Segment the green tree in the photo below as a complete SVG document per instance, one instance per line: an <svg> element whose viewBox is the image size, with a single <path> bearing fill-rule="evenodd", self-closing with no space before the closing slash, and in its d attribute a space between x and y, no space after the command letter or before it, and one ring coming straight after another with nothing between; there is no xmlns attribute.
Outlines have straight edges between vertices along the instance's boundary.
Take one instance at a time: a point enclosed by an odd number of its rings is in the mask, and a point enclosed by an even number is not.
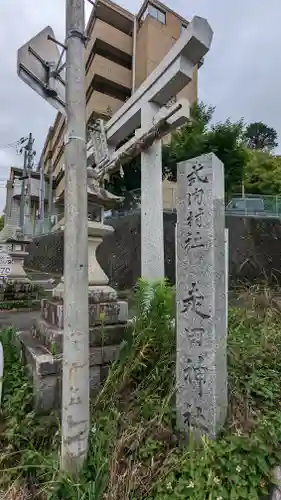
<svg viewBox="0 0 281 500"><path fill-rule="evenodd" d="M141 188L141 176L140 159L140 155L132 160L129 164L126 164L123 168L124 175L121 175L119 171L113 174L110 179L106 184L107 189L115 194L124 196L129 191Z"/></svg>
<svg viewBox="0 0 281 500"><path fill-rule="evenodd" d="M268 151L272 150L278 146L277 137L277 133L275 129L268 126L262 122L253 122L247 126L244 135L244 137L249 148L259 150Z"/></svg>
<svg viewBox="0 0 281 500"><path fill-rule="evenodd" d="M194 106L192 110L192 124L186 125L187 135L182 137L183 145L177 143L178 150L182 147L183 153L186 149L192 152L194 151L194 155L191 153L191 157L196 155L198 151L198 143L204 143L204 134L214 112L214 108L203 104L198 105L200 106ZM110 177L110 181L106 183L106 188L115 194L126 196L127 192L133 190L140 189L141 185L141 167L140 154L139 156L123 167L124 174L122 177L118 171ZM163 175L173 179L172 170L172 166L175 160L174 160L172 151L170 147L163 147Z"/></svg>
<svg viewBox="0 0 281 500"><path fill-rule="evenodd" d="M224 164L225 172L225 186L227 192L233 192L241 189L244 167L248 157L248 153L243 141L243 119L233 123L228 119L223 123L209 125L213 115L214 108L201 103L193 108L191 116L191 121L177 132L173 134L171 142L163 151L164 168L164 172L170 180L176 180L177 162L181 161L211 152L215 153Z"/></svg>
<svg viewBox="0 0 281 500"><path fill-rule="evenodd" d="M248 160L245 166L244 175L244 183L246 192L256 194L281 195L281 157L272 155L270 152L251 150L248 153Z"/></svg>
<svg viewBox="0 0 281 500"><path fill-rule="evenodd" d="M4 215L3 215L1 216L0 217L0 232L2 230L4 226L4 221L5 223L4 219Z"/></svg>
<svg viewBox="0 0 281 500"><path fill-rule="evenodd" d="M232 122L229 118L224 122L211 124L215 108L201 103L191 109L191 120L179 130L173 133L170 144L163 147L163 177L168 177L169 180L176 181L177 169L177 162L208 153L214 152L223 163L225 170L225 183L226 193L230 195L241 191L243 179L247 192L270 194L279 192L279 167L281 161L269 154L269 150L277 145L276 138L276 131L259 122L250 125L245 128L243 120ZM141 180L140 157L136 157L130 164L124 166L124 174L123 178L119 173L114 174L107 185L107 188L116 194L126 196L126 192L141 188ZM254 155L252 153L259 153L258 149L264 149L266 154Z"/></svg>

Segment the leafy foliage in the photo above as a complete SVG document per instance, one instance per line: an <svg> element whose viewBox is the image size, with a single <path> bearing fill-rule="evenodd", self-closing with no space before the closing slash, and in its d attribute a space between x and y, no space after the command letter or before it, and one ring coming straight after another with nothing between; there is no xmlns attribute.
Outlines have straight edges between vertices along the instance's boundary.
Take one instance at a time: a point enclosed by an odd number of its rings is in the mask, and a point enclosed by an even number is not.
<svg viewBox="0 0 281 500"><path fill-rule="evenodd" d="M225 172L225 189L227 194L241 192L242 180L244 180L246 189L254 193L273 194L279 191L279 171L280 159L268 154L277 144L277 134L275 130L260 122L253 123L245 127L243 119L233 123L229 118L224 122L211 124L215 108L202 103L193 106L191 113L191 121L177 131L172 134L171 142L162 148L163 172L163 177L167 177L169 180L176 181L177 171L177 163L200 155L214 152L224 164ZM140 189L141 183L140 157L136 157L130 164L124 166L124 178L118 172L112 176L106 187L116 194L127 196L128 191ZM278 173L276 183L274 177Z"/></svg>
<svg viewBox="0 0 281 500"><path fill-rule="evenodd" d="M279 156L275 156L268 152L253 150L248 152L248 160L245 167L244 176L244 183L246 191L255 194L279 195L281 192L281 159Z"/></svg>
<svg viewBox="0 0 281 500"><path fill-rule="evenodd" d="M0 231L3 229L5 221L4 215L1 215L0 218Z"/></svg>
<svg viewBox="0 0 281 500"><path fill-rule="evenodd" d="M78 481L57 473L57 462L52 449L56 450L58 445L55 435L57 427L45 429L41 435L38 429L39 421L31 411L31 389L12 342L14 335L10 330L1 334L6 356L6 372L4 382L4 425L0 461L2 470L0 475L11 482L19 476L44 499L93 500L203 500L225 500L258 499L267 493L272 468L281 461L280 375L281 332L280 317L271 310L260 316L254 311L230 310L228 348L229 386L229 418L224 430L216 441L210 442L205 439L200 447L191 440L186 444L177 428L175 414L175 360L176 344L174 323L175 305L175 290L164 283L152 285L140 280L135 295L137 314L131 329L123 343L119 360L113 365L103 389L92 403L93 420L90 435L90 451L85 469Z"/></svg>
<svg viewBox="0 0 281 500"><path fill-rule="evenodd" d="M278 146L277 137L277 133L275 129L268 126L262 122L255 122L248 125L245 130L244 135L246 141L249 148L253 149L258 150L270 151Z"/></svg>
<svg viewBox="0 0 281 500"><path fill-rule="evenodd" d="M8 279L0 284L0 310L3 309L7 310L12 309L30 308L34 302L38 299L39 294L41 291L40 286L29 283L24 283L13 280Z"/></svg>
<svg viewBox="0 0 281 500"><path fill-rule="evenodd" d="M234 189L241 185L243 169L247 156L247 151L242 141L243 131L243 120L233 123L229 119L222 123L218 123L210 126L215 108L201 103L193 107L191 112L192 120L178 131L172 134L172 139L170 144L163 147L162 153L163 165L163 176L167 177L171 180L176 181L176 166L177 162L197 156L206 153L213 152L224 162L226 178L226 190ZM128 191L141 188L140 157L136 157L130 164L124 166L124 177L122 178L119 173L114 174L107 185L107 188L116 194L123 195Z"/></svg>
<svg viewBox="0 0 281 500"><path fill-rule="evenodd" d="M110 181L106 185L106 189L107 189L117 195L121 195L123 196L129 191L135 190L141 188L141 172L140 155L132 160L129 164L124 166L123 171L125 176L121 176L119 171L115 173L110 177Z"/></svg>
<svg viewBox="0 0 281 500"><path fill-rule="evenodd" d="M202 104L194 107L192 111L192 122L188 124L173 134L171 144L164 149L165 173L169 179L175 181L176 177L177 162L212 152L216 154L220 160L224 163L225 171L225 187L227 192L231 191L240 190L243 174L244 166L247 159L247 151L243 142L243 120L233 123L228 119L223 123L219 123L209 126L214 110L215 109Z"/></svg>
<svg viewBox="0 0 281 500"><path fill-rule="evenodd" d="M17 348L15 331L9 328L0 332L0 340L3 346L4 354L4 368L2 414L0 420L0 487L9 486L18 478L23 478L26 483L31 485L31 490L33 494L33 483L47 480L52 477L56 469L55 465L57 461L57 452L52 452L52 447L57 446L55 434L57 430L57 420L51 415L46 418L40 418L35 415L33 409L33 390L24 365L20 358Z"/></svg>

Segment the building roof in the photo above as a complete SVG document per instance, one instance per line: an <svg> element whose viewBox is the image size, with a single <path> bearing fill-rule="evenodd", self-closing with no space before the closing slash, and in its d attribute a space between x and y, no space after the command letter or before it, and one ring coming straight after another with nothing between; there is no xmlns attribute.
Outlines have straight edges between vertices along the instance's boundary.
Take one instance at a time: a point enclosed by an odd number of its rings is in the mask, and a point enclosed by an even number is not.
<svg viewBox="0 0 281 500"><path fill-rule="evenodd" d="M11 168L10 166L10 175L9 180L12 180L12 174L16 174L18 176L22 176L23 174L23 168L19 167L12 166ZM32 170L31 173L31 177L35 179L40 179L40 171ZM44 177L46 181L49 177L45 174Z"/></svg>
<svg viewBox="0 0 281 500"><path fill-rule="evenodd" d="M188 25L189 21L183 17L175 11L174 11L169 7L165 4L158 0L144 0L144 1L142 5L139 10L138 14L136 16L138 20L141 17L149 3L157 7L161 10L163 10L172 14L176 17L182 21L182 23Z"/></svg>

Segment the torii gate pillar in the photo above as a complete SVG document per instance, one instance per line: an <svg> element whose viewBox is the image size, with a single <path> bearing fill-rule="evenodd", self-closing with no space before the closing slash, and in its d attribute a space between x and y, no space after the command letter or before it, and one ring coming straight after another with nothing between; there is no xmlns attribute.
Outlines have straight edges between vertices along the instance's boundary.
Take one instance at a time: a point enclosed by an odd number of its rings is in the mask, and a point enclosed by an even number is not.
<svg viewBox="0 0 281 500"><path fill-rule="evenodd" d="M151 147L141 153L141 274L142 278L150 282L154 282L163 280L165 276L164 261L164 252L163 203L162 180L162 149L161 140L155 140ZM148 101L143 107L141 111L141 120L142 128L146 130L150 128L153 124L153 118L159 110L159 105Z"/></svg>

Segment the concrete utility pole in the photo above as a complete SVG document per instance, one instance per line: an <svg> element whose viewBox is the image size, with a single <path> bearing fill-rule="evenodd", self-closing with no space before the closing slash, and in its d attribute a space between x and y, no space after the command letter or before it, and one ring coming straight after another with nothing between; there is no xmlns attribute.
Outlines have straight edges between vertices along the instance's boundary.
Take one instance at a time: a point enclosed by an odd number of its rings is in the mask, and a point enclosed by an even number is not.
<svg viewBox="0 0 281 500"><path fill-rule="evenodd" d="M89 417L89 340L88 297L88 244L86 146L86 112L85 89L85 46L84 25L85 21L84 0L66 0L66 111L67 115L66 124L65 151L65 220L64 243L64 323L63 374L61 467L68 472L77 473L83 465L88 451Z"/></svg>
<svg viewBox="0 0 281 500"><path fill-rule="evenodd" d="M31 132L28 137L26 145L21 149L24 149L24 162L22 180L21 190L20 211L20 226L23 232L24 230L25 219L26 211L26 206L28 203L28 212L30 216L30 193L26 192L26 179L29 178L30 183L31 172L33 163L33 159L35 152L33 151L33 147L34 139ZM29 186L28 190L30 188L30 184Z"/></svg>
<svg viewBox="0 0 281 500"><path fill-rule="evenodd" d="M40 187L39 208L39 215L38 219L39 223L39 229L41 235L43 231L44 218L45 214L44 208L45 198L45 184L44 167L43 158L42 155L39 162L40 180Z"/></svg>
<svg viewBox="0 0 281 500"><path fill-rule="evenodd" d="M25 184L27 168L27 152L25 147L24 149L24 160L23 173L23 177L21 186L21 190L20 209L20 227L23 232L24 230L24 218L25 198Z"/></svg>
<svg viewBox="0 0 281 500"><path fill-rule="evenodd" d="M25 214L25 216L29 223L31 222L31 175L32 169L34 165L34 157L36 153L33 149L34 139L30 133L29 136L27 147L27 171L28 181L26 193Z"/></svg>
<svg viewBox="0 0 281 500"><path fill-rule="evenodd" d="M51 155L48 161L49 163L49 184L48 203L48 216L50 217L52 214L53 196L53 165Z"/></svg>

